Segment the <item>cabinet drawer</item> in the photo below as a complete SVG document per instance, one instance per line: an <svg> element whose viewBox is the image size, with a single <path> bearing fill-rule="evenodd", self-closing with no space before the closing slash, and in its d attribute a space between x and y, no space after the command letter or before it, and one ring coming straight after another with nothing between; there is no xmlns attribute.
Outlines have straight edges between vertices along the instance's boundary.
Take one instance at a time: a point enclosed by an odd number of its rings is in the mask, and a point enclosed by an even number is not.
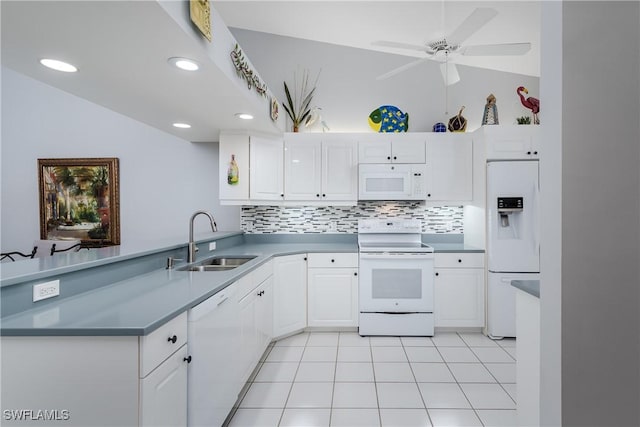
<svg viewBox="0 0 640 427"><path fill-rule="evenodd" d="M144 379L150 372L187 342L187 312L184 312L148 335L139 338L140 352L140 377Z"/></svg>
<svg viewBox="0 0 640 427"><path fill-rule="evenodd" d="M358 253L308 253L308 268L333 268L358 267Z"/></svg>
<svg viewBox="0 0 640 427"><path fill-rule="evenodd" d="M434 266L437 268L484 268L484 253L436 253L434 259Z"/></svg>

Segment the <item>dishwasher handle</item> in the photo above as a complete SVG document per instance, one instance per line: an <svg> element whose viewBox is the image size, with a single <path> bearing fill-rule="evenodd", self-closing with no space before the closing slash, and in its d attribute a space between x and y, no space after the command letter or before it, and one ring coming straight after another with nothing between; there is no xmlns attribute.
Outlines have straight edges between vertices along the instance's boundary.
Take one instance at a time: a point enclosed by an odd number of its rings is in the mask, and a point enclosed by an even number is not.
<svg viewBox="0 0 640 427"><path fill-rule="evenodd" d="M223 303L229 299L234 292L229 292L225 289L210 297L194 307L188 310L188 322L195 322L217 310L221 309L224 305Z"/></svg>

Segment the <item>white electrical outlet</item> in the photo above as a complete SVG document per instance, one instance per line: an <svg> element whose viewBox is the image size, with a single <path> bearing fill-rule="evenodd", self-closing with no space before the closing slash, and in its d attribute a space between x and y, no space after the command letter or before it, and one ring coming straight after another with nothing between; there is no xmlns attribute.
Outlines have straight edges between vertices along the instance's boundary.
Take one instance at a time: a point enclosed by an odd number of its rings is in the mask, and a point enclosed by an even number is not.
<svg viewBox="0 0 640 427"><path fill-rule="evenodd" d="M210 242L209 245L209 251L212 251L216 249L216 242Z"/></svg>
<svg viewBox="0 0 640 427"><path fill-rule="evenodd" d="M55 280L35 285L33 287L33 302L39 301L45 299L54 297L60 294L60 280Z"/></svg>

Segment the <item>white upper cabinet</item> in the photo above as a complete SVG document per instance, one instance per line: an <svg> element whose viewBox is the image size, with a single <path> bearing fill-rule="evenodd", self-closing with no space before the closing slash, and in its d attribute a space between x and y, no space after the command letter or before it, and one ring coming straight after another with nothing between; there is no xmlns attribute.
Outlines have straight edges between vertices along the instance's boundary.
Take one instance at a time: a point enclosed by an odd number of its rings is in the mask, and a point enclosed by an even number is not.
<svg viewBox="0 0 640 427"><path fill-rule="evenodd" d="M324 199L335 201L355 201L357 198L357 144L356 140L336 139L333 140L324 138L322 142L322 194Z"/></svg>
<svg viewBox="0 0 640 427"><path fill-rule="evenodd" d="M250 190L249 194L251 200L262 201L282 201L284 197L283 182L283 172L284 168L283 151L283 139L252 136L250 138Z"/></svg>
<svg viewBox="0 0 640 427"><path fill-rule="evenodd" d="M428 172L429 174L426 201L465 201L472 200L473 164L473 142L471 134L461 133L432 133L427 137L426 146Z"/></svg>
<svg viewBox="0 0 640 427"><path fill-rule="evenodd" d="M322 168L321 153L321 141L311 135L300 134L302 135L286 135L285 140L285 200L320 200L321 192L321 173Z"/></svg>
<svg viewBox="0 0 640 427"><path fill-rule="evenodd" d="M425 163L426 154L425 149L425 140L426 138L424 133L400 133L396 134L377 133L375 134L362 134L359 143L359 163Z"/></svg>
<svg viewBox="0 0 640 427"><path fill-rule="evenodd" d="M488 160L499 159L536 159L540 157L539 148L539 126L535 125L493 125L489 126L483 126L482 133L486 148L486 157Z"/></svg>
<svg viewBox="0 0 640 427"><path fill-rule="evenodd" d="M308 134L286 134L285 139L285 201L327 202L342 201L355 203L357 199L357 156L356 141L345 134L326 135L327 134Z"/></svg>

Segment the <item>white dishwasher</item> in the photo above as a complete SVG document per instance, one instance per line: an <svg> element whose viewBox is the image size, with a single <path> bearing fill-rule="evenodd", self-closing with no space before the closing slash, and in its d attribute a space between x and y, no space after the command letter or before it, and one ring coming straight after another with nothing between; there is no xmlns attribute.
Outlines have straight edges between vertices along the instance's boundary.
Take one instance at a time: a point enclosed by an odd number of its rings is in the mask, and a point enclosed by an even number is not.
<svg viewBox="0 0 640 427"><path fill-rule="evenodd" d="M188 313L188 343L192 361L189 366L188 375L188 423L189 427L212 426L221 426L234 405L242 386L240 382L240 367L236 361L239 348L240 326L236 292L238 287L234 283L191 309Z"/></svg>

